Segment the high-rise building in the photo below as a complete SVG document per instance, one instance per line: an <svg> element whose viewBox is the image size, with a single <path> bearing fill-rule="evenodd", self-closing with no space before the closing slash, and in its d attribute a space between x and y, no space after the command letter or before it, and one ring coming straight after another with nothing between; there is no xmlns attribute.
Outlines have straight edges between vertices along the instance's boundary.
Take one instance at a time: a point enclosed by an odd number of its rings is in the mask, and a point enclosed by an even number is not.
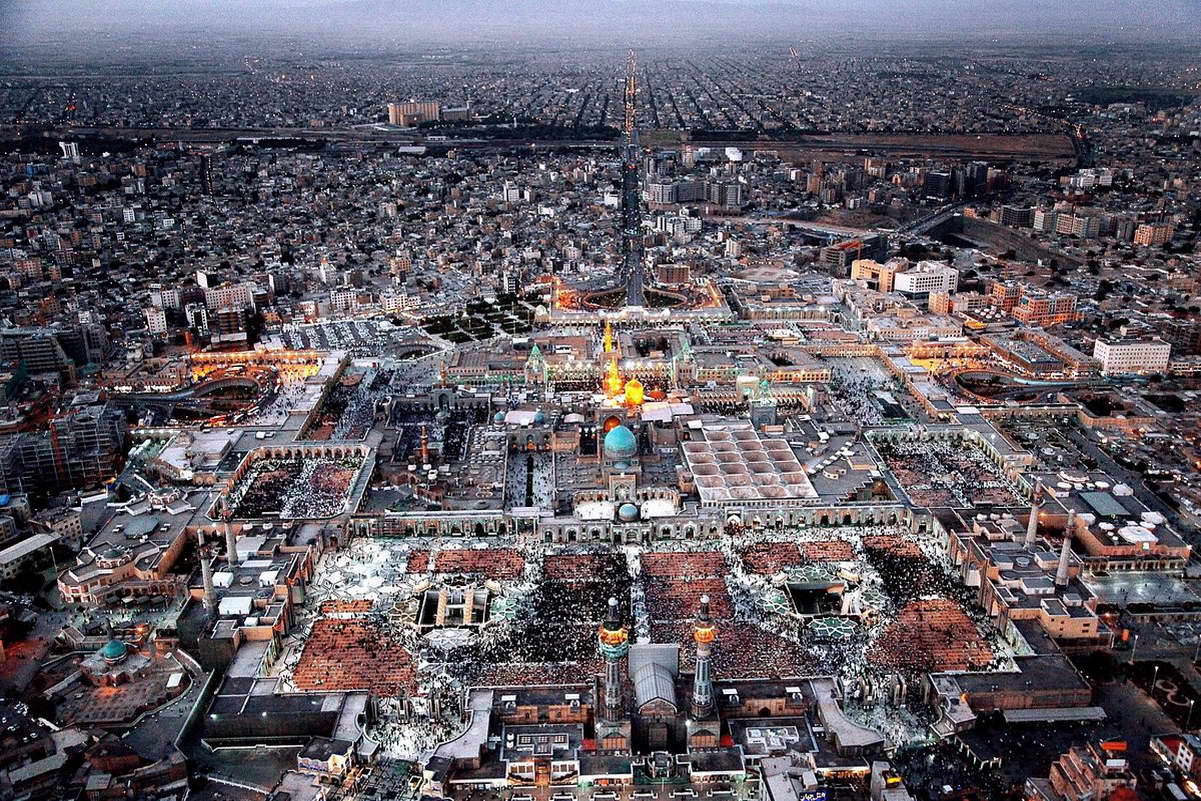
<svg viewBox="0 0 1201 801"><path fill-rule="evenodd" d="M1161 329L1161 337L1172 346L1172 352L1181 355L1195 355L1201 353L1201 320L1191 319L1170 319Z"/></svg>
<svg viewBox="0 0 1201 801"><path fill-rule="evenodd" d="M907 267L909 263L907 259L892 259L882 264L872 259L855 259L851 265L850 279L857 281L862 281L868 288L883 292L892 292L894 287L894 278L898 271Z"/></svg>
<svg viewBox="0 0 1201 801"><path fill-rule="evenodd" d="M1056 230L1059 214L1057 211L1039 208L1034 210L1032 224L1034 230L1042 232L1053 232Z"/></svg>
<svg viewBox="0 0 1201 801"><path fill-rule="evenodd" d="M1101 362L1101 372L1106 375L1143 374L1154 374L1166 371L1171 353L1171 345L1160 339L1143 340L1133 339L1111 339L1097 338L1092 356Z"/></svg>
<svg viewBox="0 0 1201 801"><path fill-rule="evenodd" d="M440 101L409 101L399 103L393 102L388 104L388 116L390 124L408 127L424 122L442 120L442 111Z"/></svg>
<svg viewBox="0 0 1201 801"><path fill-rule="evenodd" d="M58 143L63 154L63 158L71 161L76 164L79 164L81 160L79 147L78 143L74 142L62 141Z"/></svg>
<svg viewBox="0 0 1201 801"><path fill-rule="evenodd" d="M1024 228L1028 228L1033 226L1034 216L1034 209L1031 207L1022 207L1007 205L1003 205L1000 210L1000 215L999 222L1003 225L1011 227Z"/></svg>
<svg viewBox="0 0 1201 801"><path fill-rule="evenodd" d="M331 312L344 312L353 310L357 305L357 292L353 287L345 286L331 288L329 304Z"/></svg>
<svg viewBox="0 0 1201 801"><path fill-rule="evenodd" d="M678 202L677 185L671 182L648 182L646 186L646 196L647 202L651 204L664 205L674 204Z"/></svg>
<svg viewBox="0 0 1201 801"><path fill-rule="evenodd" d="M1022 296L1024 289L1024 285L1018 282L993 280L989 285L988 294L993 304L1006 313L1011 313Z"/></svg>
<svg viewBox="0 0 1201 801"><path fill-rule="evenodd" d="M220 286L207 289L205 293L205 303L210 309L237 308L255 310L254 295L255 285L248 283L231 284L227 283Z"/></svg>
<svg viewBox="0 0 1201 801"><path fill-rule="evenodd" d="M185 308L185 314L189 327L195 330L202 336L207 336L209 333L209 319L207 307L201 303L190 303Z"/></svg>
<svg viewBox="0 0 1201 801"><path fill-rule="evenodd" d="M959 271L941 262L924 261L895 273L893 281L895 291L913 299L926 300L931 292L952 292L958 287Z"/></svg>
<svg viewBox="0 0 1201 801"><path fill-rule="evenodd" d="M162 309L178 309L181 305L181 298L179 289L174 287L165 287L159 284L152 284L149 291L149 298L152 305Z"/></svg>
<svg viewBox="0 0 1201 801"><path fill-rule="evenodd" d="M686 263L667 263L658 265L655 270L658 282L662 284L673 285L685 284L691 281L691 266Z"/></svg>
<svg viewBox="0 0 1201 801"><path fill-rule="evenodd" d="M848 240L830 245L820 251L820 262L827 267L835 277L849 276L851 264L858 259L882 260L887 254L887 237L882 235Z"/></svg>
<svg viewBox="0 0 1201 801"><path fill-rule="evenodd" d="M1132 242L1138 225L1137 221L1131 217L1119 217L1114 219L1114 238L1119 241L1126 242Z"/></svg>
<svg viewBox="0 0 1201 801"><path fill-rule="evenodd" d="M1170 242L1174 234L1174 228L1171 224L1163 223L1142 223L1136 228L1133 239L1136 244L1147 246L1159 246Z"/></svg>
<svg viewBox="0 0 1201 801"><path fill-rule="evenodd" d="M246 307L229 306L216 310L210 317L210 331L215 341L230 342L240 342L248 339L248 314Z"/></svg>
<svg viewBox="0 0 1201 801"><path fill-rule="evenodd" d="M1077 308L1077 296L1067 292L1050 292L1026 287L1012 310L1014 318L1026 325L1048 327L1073 322L1080 318Z"/></svg>
<svg viewBox="0 0 1201 801"><path fill-rule="evenodd" d="M940 171L932 171L925 174L923 186L925 191L925 196L940 199L946 199L950 197L952 192L952 176L950 172Z"/></svg>
<svg viewBox="0 0 1201 801"><path fill-rule="evenodd" d="M75 362L66 352L54 329L45 328L0 329L0 359L8 363L22 365L28 373L35 374L58 372L69 381L73 381L76 366Z"/></svg>
<svg viewBox="0 0 1201 801"><path fill-rule="evenodd" d="M1076 236L1080 238L1095 238L1100 235L1100 218L1094 215L1068 214L1059 214L1055 220L1054 231L1059 234Z"/></svg>
<svg viewBox="0 0 1201 801"><path fill-rule="evenodd" d="M167 329L166 315L162 308L151 305L143 310L147 323L147 330L152 335L160 335L166 333Z"/></svg>
<svg viewBox="0 0 1201 801"><path fill-rule="evenodd" d="M17 484L24 491L38 490L52 493L68 489L96 487L116 473L121 459L127 427L123 412L106 404L78 405L52 418L44 431L20 434L15 440L13 458L0 461L0 469L4 470L3 484L12 491Z"/></svg>
<svg viewBox="0 0 1201 801"><path fill-rule="evenodd" d="M745 192L742 184L736 181L715 181L705 184L705 198L708 203L724 208L741 208L745 203Z"/></svg>

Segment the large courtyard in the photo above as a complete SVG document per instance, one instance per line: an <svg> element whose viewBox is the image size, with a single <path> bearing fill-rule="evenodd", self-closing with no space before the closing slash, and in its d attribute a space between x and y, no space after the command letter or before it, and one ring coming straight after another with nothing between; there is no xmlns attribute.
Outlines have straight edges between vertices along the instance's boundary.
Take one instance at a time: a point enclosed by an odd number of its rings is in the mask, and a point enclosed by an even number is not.
<svg viewBox="0 0 1201 801"><path fill-rule="evenodd" d="M971 604L934 537L893 527L839 527L737 532L719 541L660 542L645 547L593 545L519 547L507 540L353 538L343 549L324 554L294 629L273 669L295 690L371 690L388 699L396 713L382 723L390 754L405 757L433 743L406 726L406 710L425 709L429 698L456 698L463 688L475 685L530 685L588 682L601 670L595 638L609 598L614 596L637 641L679 643L682 669L690 670L694 658L690 627L706 595L718 630L714 668L718 680L834 675L867 699L902 680L913 689L926 671L1005 669L1012 653L997 631Z"/></svg>
<svg viewBox="0 0 1201 801"><path fill-rule="evenodd" d="M346 510L355 481L364 463L361 457L297 457L261 458L251 463L242 477L231 488L230 494L233 517L240 519L275 517L282 519L322 519L332 517Z"/></svg>
<svg viewBox="0 0 1201 801"><path fill-rule="evenodd" d="M926 508L943 507L961 508L1017 506L1023 504L1013 480L1001 473L980 447L968 441L948 439L903 439L899 441L878 440L874 443L877 451L913 505Z"/></svg>

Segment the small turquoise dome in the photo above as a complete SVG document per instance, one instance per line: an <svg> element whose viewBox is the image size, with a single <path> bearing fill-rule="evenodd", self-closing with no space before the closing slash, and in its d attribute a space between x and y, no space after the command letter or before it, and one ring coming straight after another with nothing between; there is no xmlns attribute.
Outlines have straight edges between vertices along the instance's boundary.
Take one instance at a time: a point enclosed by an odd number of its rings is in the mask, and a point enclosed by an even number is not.
<svg viewBox="0 0 1201 801"><path fill-rule="evenodd" d="M128 647L123 643L114 639L106 643L101 650L101 655L105 660L114 662L125 658L128 652Z"/></svg>
<svg viewBox="0 0 1201 801"><path fill-rule="evenodd" d="M498 411L493 415L493 420L495 424L500 424L504 423L505 419L505 413L502 411Z"/></svg>
<svg viewBox="0 0 1201 801"><path fill-rule="evenodd" d="M535 414L533 420L534 424L543 424L546 419L546 415L542 410L538 410Z"/></svg>
<svg viewBox="0 0 1201 801"><path fill-rule="evenodd" d="M618 517L620 521L628 523L637 521L640 517L640 512L637 506L632 503L625 503L620 506L618 510Z"/></svg>
<svg viewBox="0 0 1201 801"><path fill-rule="evenodd" d="M604 452L607 457L616 460L627 460L635 455L637 451L637 441L632 431L624 425L618 425L606 434L603 441Z"/></svg>

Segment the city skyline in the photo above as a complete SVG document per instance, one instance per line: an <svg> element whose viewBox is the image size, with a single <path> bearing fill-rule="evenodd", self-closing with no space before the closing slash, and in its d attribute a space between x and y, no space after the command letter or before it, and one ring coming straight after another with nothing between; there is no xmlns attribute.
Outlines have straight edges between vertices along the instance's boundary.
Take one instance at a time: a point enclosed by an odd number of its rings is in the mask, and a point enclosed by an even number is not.
<svg viewBox="0 0 1201 801"><path fill-rule="evenodd" d="M0 6L0 588L0 801L1181 801L1201 789L1201 170L1201 73L1195 3L847 2L356 0L166 3L27 1Z"/></svg>

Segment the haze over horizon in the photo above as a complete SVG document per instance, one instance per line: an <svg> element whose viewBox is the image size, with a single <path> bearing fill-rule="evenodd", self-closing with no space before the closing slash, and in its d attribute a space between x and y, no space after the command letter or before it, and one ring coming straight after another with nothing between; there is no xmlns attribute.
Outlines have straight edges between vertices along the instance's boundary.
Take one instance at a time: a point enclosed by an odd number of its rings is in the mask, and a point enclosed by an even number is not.
<svg viewBox="0 0 1201 801"><path fill-rule="evenodd" d="M1087 5L1038 3L1031 0L1000 0L978 8L953 0L920 0L902 3L883 0L657 0L651 3L628 0L520 0L499 4L482 0L203 0L180 5L131 0L101 3L94 0L16 0L0 11L0 40L13 47L50 43L85 36L155 38L268 34L320 39L323 43L375 42L393 45L482 41L509 38L523 41L574 40L585 36L600 45L615 41L694 39L699 37L758 38L800 38L816 35L854 35L865 39L946 37L1067 36L1100 38L1109 41L1177 41L1201 34L1201 4L1195 0L1158 0L1146 3L1106 0Z"/></svg>

